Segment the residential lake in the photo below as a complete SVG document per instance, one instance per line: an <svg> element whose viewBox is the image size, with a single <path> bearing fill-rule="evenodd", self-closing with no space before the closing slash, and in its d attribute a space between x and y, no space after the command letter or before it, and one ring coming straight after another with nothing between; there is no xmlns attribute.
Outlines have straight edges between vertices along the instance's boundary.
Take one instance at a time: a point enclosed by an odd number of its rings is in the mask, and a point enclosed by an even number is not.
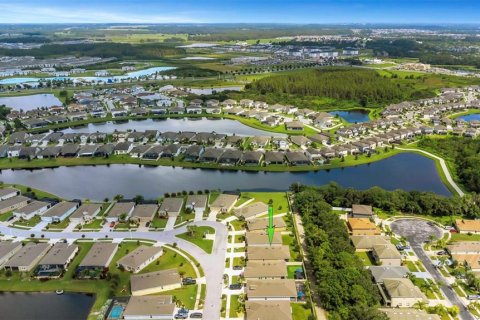
<svg viewBox="0 0 480 320"><path fill-rule="evenodd" d="M162 119L130 120L126 122L115 123L110 122L91 124L84 126L61 130L65 133L90 133L99 132L110 133L116 131L134 130L138 131L153 130L158 130L161 132L171 131L175 132L182 131L205 132L211 132L222 133L230 135L236 134L242 136L286 136L285 134L277 133L273 133L253 128L243 124L239 121L228 119L220 119L194 118L190 119L186 118L170 118Z"/></svg>
<svg viewBox="0 0 480 320"><path fill-rule="evenodd" d="M21 96L7 97L0 97L0 105L5 105L16 110L20 110L21 109L25 111L32 110L43 107L60 106L63 104L55 95L51 94L36 94L34 95Z"/></svg>
<svg viewBox="0 0 480 320"><path fill-rule="evenodd" d="M221 87L201 88L186 88L186 91L198 95L208 95L212 94L216 92L229 91L241 91L243 88L243 86L229 86L227 87Z"/></svg>
<svg viewBox="0 0 480 320"><path fill-rule="evenodd" d="M57 295L54 293L42 293L4 292L0 294L0 301L1 319L16 320L24 320L28 319L43 320L85 320L88 316L95 299L93 295L80 294L76 293L65 293L62 295Z"/></svg>
<svg viewBox="0 0 480 320"><path fill-rule="evenodd" d="M342 118L346 121L350 123L360 123L369 122L370 120L369 115L369 111L367 110L360 109L356 109L354 110L350 110L340 111L342 110L337 111L329 112L331 115L335 116L337 115Z"/></svg>
<svg viewBox="0 0 480 320"><path fill-rule="evenodd" d="M480 113L473 113L475 114L471 114L460 116L457 118L455 119L461 119L468 122L475 121L480 121Z"/></svg>
<svg viewBox="0 0 480 320"><path fill-rule="evenodd" d="M128 164L124 165L62 167L51 169L27 170L3 170L0 174L0 180L7 183L18 183L47 191L69 199L78 198L100 200L113 197L117 194L121 194L128 198L141 195L148 199L156 198L168 192L211 189L254 191L287 191L291 184L297 182L309 185L322 185L334 181L345 187L364 189L376 186L389 190L400 189L409 190L430 191L447 196L451 194L442 182L433 160L414 153L402 153L381 161L353 167L305 172L257 172L159 167L153 167Z"/></svg>

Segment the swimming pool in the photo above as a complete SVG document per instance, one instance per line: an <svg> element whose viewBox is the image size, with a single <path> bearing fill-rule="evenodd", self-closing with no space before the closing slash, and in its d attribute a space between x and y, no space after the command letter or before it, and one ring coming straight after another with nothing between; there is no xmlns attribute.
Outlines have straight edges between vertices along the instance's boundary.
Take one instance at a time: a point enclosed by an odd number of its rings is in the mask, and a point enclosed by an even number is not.
<svg viewBox="0 0 480 320"><path fill-rule="evenodd" d="M110 313L107 319L112 320L120 319L122 315L124 310L123 306L119 305L114 305L111 309Z"/></svg>

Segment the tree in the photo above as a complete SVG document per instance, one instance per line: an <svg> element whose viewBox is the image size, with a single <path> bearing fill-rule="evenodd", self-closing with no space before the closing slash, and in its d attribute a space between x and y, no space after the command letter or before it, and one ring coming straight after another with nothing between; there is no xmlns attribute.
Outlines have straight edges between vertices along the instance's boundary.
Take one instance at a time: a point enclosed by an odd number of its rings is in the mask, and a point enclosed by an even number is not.
<svg viewBox="0 0 480 320"><path fill-rule="evenodd" d="M144 201L144 197L141 195L136 195L133 200L134 200L135 203L138 204L143 202Z"/></svg>
<svg viewBox="0 0 480 320"><path fill-rule="evenodd" d="M120 201L120 200L124 199L124 196L120 194L118 194L114 196L114 200L116 201Z"/></svg>

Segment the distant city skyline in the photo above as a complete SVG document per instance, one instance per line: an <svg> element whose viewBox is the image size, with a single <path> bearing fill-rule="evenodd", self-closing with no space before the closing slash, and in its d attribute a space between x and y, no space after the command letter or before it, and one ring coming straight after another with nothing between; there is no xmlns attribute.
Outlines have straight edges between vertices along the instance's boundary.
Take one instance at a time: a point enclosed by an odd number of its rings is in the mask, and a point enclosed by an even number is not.
<svg viewBox="0 0 480 320"><path fill-rule="evenodd" d="M7 23L200 23L284 23L307 24L385 23L400 24L431 24L480 23L480 6L476 0L406 0L402 1L380 0L301 0L293 1L269 0L203 0L199 1L187 0L143 0L105 0L101 2L92 0L74 0L68 1L46 0L28 0L17 2L0 0L0 23Z"/></svg>

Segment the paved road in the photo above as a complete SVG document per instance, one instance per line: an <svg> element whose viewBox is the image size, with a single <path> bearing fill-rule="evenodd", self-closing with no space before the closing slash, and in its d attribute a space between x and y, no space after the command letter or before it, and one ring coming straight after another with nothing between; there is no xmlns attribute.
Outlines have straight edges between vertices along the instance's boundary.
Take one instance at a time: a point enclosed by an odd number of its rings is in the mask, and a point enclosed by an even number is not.
<svg viewBox="0 0 480 320"><path fill-rule="evenodd" d="M398 150L407 151L413 151L422 153L427 155L438 160L446 178L449 184L450 184L460 197L463 197L465 194L457 184L456 184L451 175L444 159L424 150L418 149L403 148L397 147Z"/></svg>
<svg viewBox="0 0 480 320"><path fill-rule="evenodd" d="M225 262L228 231L224 224L214 221L199 221L192 224L200 226L210 226L216 230L214 246L211 254L208 254L200 248L192 243L176 237L177 234L186 232L186 226L168 231L160 232L92 232L84 233L88 238L99 239L103 239L107 236L114 239L127 239L131 237L150 240L153 240L167 244L177 243L177 247L187 252L197 260L204 270L207 288L203 314L203 319L220 319L221 300L223 281L223 275ZM0 225L0 233L9 236L28 238L33 232L37 238L42 234L45 238L56 239L66 239L70 241L78 239L82 239L82 232L44 232L18 229Z"/></svg>
<svg viewBox="0 0 480 320"><path fill-rule="evenodd" d="M447 285L447 281L439 271L433 265L431 261L423 249L424 242L428 240L429 236L433 234L440 239L443 235L442 231L432 223L423 220L415 219L403 219L392 222L391 228L394 233L404 237L408 240L413 250L421 261L422 261L426 269L432 276L438 284L443 284L440 288L451 304L459 306L461 319L466 320L474 320L474 318L468 311L460 299L451 287Z"/></svg>

